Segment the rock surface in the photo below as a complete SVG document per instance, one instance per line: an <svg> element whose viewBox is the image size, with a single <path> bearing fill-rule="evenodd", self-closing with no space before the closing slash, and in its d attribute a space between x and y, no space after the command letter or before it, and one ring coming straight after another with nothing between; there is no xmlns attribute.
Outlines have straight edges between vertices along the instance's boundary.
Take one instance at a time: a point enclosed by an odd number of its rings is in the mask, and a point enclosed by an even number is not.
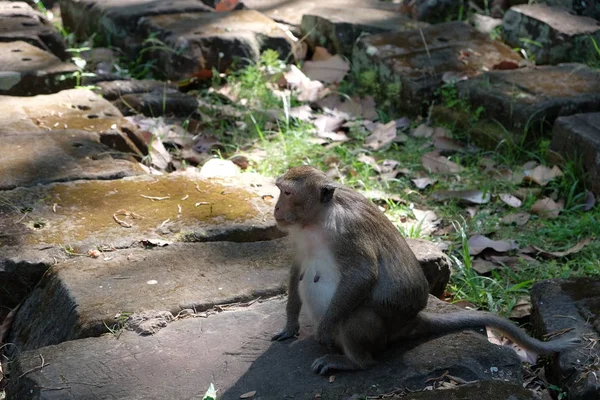
<svg viewBox="0 0 600 400"><path fill-rule="evenodd" d="M75 65L62 61L53 54L32 45L24 41L19 41L0 43L0 95L30 96L40 94L54 93L61 90L74 87L76 83L76 74L78 70Z"/></svg>
<svg viewBox="0 0 600 400"><path fill-rule="evenodd" d="M569 399L593 400L598 398L600 391L600 382L597 378L600 374L600 367L597 360L600 359L600 351L596 345L600 338L600 280L588 278L566 280L547 280L535 284L531 291L532 305L532 322L537 332L553 336L570 337L578 337L582 339L581 346L561 353L552 364L546 367L546 375L557 384L565 388L569 395Z"/></svg>
<svg viewBox="0 0 600 400"><path fill-rule="evenodd" d="M506 12L503 22L503 33L505 41L510 45L514 47L524 48L528 53L534 57L536 64L555 64L563 62L586 62L595 52L594 41L600 44L600 26L597 21L589 17L573 15L566 9L562 7L550 7L543 4L515 6Z"/></svg>
<svg viewBox="0 0 600 400"><path fill-rule="evenodd" d="M387 97L396 100L401 108L417 109L423 101L432 99L435 90L441 86L443 74L448 72L468 77L478 76L484 68L491 69L503 61L510 61L518 65L521 61L518 55L508 47L475 30L470 26L461 22L450 22L436 25L420 30L414 30L406 32L371 35L359 40L353 55L354 69L360 71L377 71L379 80L385 88Z"/></svg>
<svg viewBox="0 0 600 400"><path fill-rule="evenodd" d="M145 174L133 158L125 154L111 152L110 148L100 143L100 135L94 132L71 130L55 130L50 132L37 132L0 135L1 140L11 145L0 145L0 190L4 190L41 184L72 181L82 179L86 180L101 179L118 179L124 177Z"/></svg>
<svg viewBox="0 0 600 400"><path fill-rule="evenodd" d="M284 301L275 299L243 309L228 311L206 318L190 318L171 323L152 336L141 336L127 330L114 335L71 341L22 353L14 363L15 376L25 375L11 381L7 391L9 399L23 398L44 399L68 396L79 399L163 399L167 396L174 399L201 397L212 382L219 391L219 400L239 399L242 394L256 390L256 399L275 399L288 398L309 399L320 393L321 399L343 399L355 394L383 394L400 387L423 389L428 378L438 377L446 371L466 381L481 380L499 380L519 385L522 381L520 363L512 350L490 344L483 335L472 332L458 333L420 343L406 342L381 354L375 367L360 373L338 373L331 384L327 377L315 375L308 366L324 352L308 335L310 327L303 323L299 340L284 342L270 342L269 338L284 325ZM441 307L432 301L431 309L446 313L452 306ZM40 354L47 365L40 369Z"/></svg>
<svg viewBox="0 0 600 400"><path fill-rule="evenodd" d="M600 159L600 113L587 113L558 118L553 126L551 148L556 151L573 159L580 157L587 174L586 179L589 189L600 195Z"/></svg>

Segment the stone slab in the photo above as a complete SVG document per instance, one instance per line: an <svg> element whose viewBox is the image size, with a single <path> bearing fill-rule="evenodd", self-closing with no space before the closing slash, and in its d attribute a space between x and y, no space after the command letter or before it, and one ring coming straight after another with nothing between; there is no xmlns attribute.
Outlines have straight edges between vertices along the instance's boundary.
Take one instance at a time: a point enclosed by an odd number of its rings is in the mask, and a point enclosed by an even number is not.
<svg viewBox="0 0 600 400"><path fill-rule="evenodd" d="M100 135L100 141L112 149L141 155L141 152L134 143L137 127L125 119L119 110L109 102L98 95L86 89L70 89L53 94L28 97L0 96L0 107L3 111L0 115L0 138L6 135L12 135L24 132L46 131L72 129L96 132Z"/></svg>
<svg viewBox="0 0 600 400"><path fill-rule="evenodd" d="M22 133L10 135L3 135L0 144L0 190L12 189L17 187L78 180L107 179L119 179L126 176L134 176L146 173L131 156L112 152L110 148L100 143L100 135L94 132L71 130L55 130L47 132Z"/></svg>
<svg viewBox="0 0 600 400"><path fill-rule="evenodd" d="M518 64L522 63L521 58L507 46L491 39L465 23L459 22L450 22L435 25L419 30L371 35L359 40L353 54L353 69L357 72L376 71L386 97L402 108L409 109L419 108L422 102L433 99L435 90L443 84L442 77L446 72L472 77L479 75L486 69L491 69L500 62L509 60Z"/></svg>
<svg viewBox="0 0 600 400"><path fill-rule="evenodd" d="M581 159L582 163L587 175L586 182L590 190L600 196L600 113L587 113L557 118L553 127L552 136L551 148L556 151L565 156L572 159Z"/></svg>
<svg viewBox="0 0 600 400"><path fill-rule="evenodd" d="M546 280L535 284L531 291L532 307L532 319L533 327L541 334L558 334L565 332L561 336L582 338L582 346L561 353L554 362L546 366L546 375L551 381L567 391L570 399L587 400L597 399L600 392L600 382L597 377L600 376L600 368L598 361L600 354L597 344L600 339L600 279L588 278L565 280Z"/></svg>
<svg viewBox="0 0 600 400"><path fill-rule="evenodd" d="M405 396L400 397L397 399L416 400L474 400L478 399L493 400L539 400L537 394L518 385L499 381L481 381L464 384L453 388L442 387L436 390L428 390L420 392L411 393Z"/></svg>
<svg viewBox="0 0 600 400"><path fill-rule="evenodd" d="M596 1L565 0L545 0L544 2L550 5L557 6L561 6L571 10L574 14L586 16L594 18L597 20L600 20L600 3Z"/></svg>
<svg viewBox="0 0 600 400"><path fill-rule="evenodd" d="M503 71L492 71L469 80L460 82L457 85L459 95L470 103L483 108L482 116L495 119L508 129L520 134L525 132L537 134L549 132L556 117L600 110L600 70L593 69L581 64L563 64L555 66L542 66Z"/></svg>
<svg viewBox="0 0 600 400"><path fill-rule="evenodd" d="M245 392L256 391L255 399L311 399L318 395L323 399L346 399L355 394L383 394L402 387L417 390L429 385L427 379L440 377L445 371L466 381L481 380L500 380L515 384L522 383L520 362L513 351L489 343L484 336L474 332L463 332L432 339L422 343L407 342L387 350L378 357L378 364L369 370L355 373L336 373L334 382L312 372L309 365L324 352L308 335L312 328L303 323L299 340L272 343L269 338L283 326L285 301L275 299L243 309L225 312L206 318L188 318L171 323L154 335L142 337L131 331L122 331L117 337L112 335L72 341L22 353L11 365L11 375L19 378L11 379L7 391L7 400L23 398L38 399L64 398L89 399L180 399L201 398L211 383L215 385L220 400L239 399ZM432 301L431 308L443 313L454 307L447 305L443 307ZM40 354L47 365L40 369Z"/></svg>
<svg viewBox="0 0 600 400"><path fill-rule="evenodd" d="M320 7L311 10L302 16L302 35L313 48L317 46L325 47L333 54L340 54L350 57L356 40L362 35L396 31L400 32L427 27L427 23L415 21L397 12L374 9L342 7L338 8Z"/></svg>
<svg viewBox="0 0 600 400"><path fill-rule="evenodd" d="M119 97L130 94L148 93L158 89L165 90L176 90L177 88L175 84L154 80L142 80L132 79L130 80L118 80L98 82L94 85L98 87L94 89L106 99L112 101L117 100Z"/></svg>
<svg viewBox="0 0 600 400"><path fill-rule="evenodd" d="M270 49L278 51L281 59L295 60L294 42L284 30L271 19L251 9L220 13L190 13L158 15L141 18L139 25L139 37L142 39L153 33L172 50L168 52L157 50L155 56L161 69L169 79L175 80L188 78L205 70L214 68L224 72L236 60L236 68L257 61L264 50Z"/></svg>
<svg viewBox="0 0 600 400"><path fill-rule="evenodd" d="M130 115L142 114L149 117L156 117L165 115L170 116L176 116L186 118L190 118L198 109L199 104L196 97L179 91L175 89L160 87L148 92L142 93L133 93L123 95L112 103L126 115Z"/></svg>
<svg viewBox="0 0 600 400"><path fill-rule="evenodd" d="M61 14L64 26L79 37L84 38L94 33L101 34L108 43L123 48L130 41L130 37L135 32L139 19L146 16L170 14L188 12L209 12L213 10L197 0L183 0L173 1L151 0L60 0Z"/></svg>
<svg viewBox="0 0 600 400"><path fill-rule="evenodd" d="M43 50L48 51L52 53L64 61L69 58L65 43L55 26L48 21L41 13L32 9L31 6L24 2L14 1L0 1L0 42L24 41Z"/></svg>
<svg viewBox="0 0 600 400"><path fill-rule="evenodd" d="M571 14L568 10L562 7L550 7L544 4L514 6L507 11L503 20L503 38L511 46L525 49L529 55L533 55L537 65L548 64L555 64L563 62L586 62L596 52L592 38L600 44L600 23L592 18L575 15Z"/></svg>
<svg viewBox="0 0 600 400"><path fill-rule="evenodd" d="M29 96L40 94L54 93L61 90L74 87L76 83L75 73L78 71L77 67L73 64L62 61L52 53L45 51L26 42L20 41L0 43L0 95Z"/></svg>
<svg viewBox="0 0 600 400"><path fill-rule="evenodd" d="M86 253L90 249L102 246L128 247L141 239L161 239L173 241L207 241L220 240L243 241L267 240L282 236L272 216L272 209L278 189L268 180L257 175L245 174L238 178L216 179L206 179L191 173L174 173L169 175L155 176L144 175L109 181L79 181L16 189L3 192L4 204L0 204L0 231L5 233L3 246L22 246L59 248L63 246L73 246L75 252ZM116 221L114 217L132 226L126 228ZM21 209L28 210L27 218L23 218ZM124 210L135 214L124 215Z"/></svg>

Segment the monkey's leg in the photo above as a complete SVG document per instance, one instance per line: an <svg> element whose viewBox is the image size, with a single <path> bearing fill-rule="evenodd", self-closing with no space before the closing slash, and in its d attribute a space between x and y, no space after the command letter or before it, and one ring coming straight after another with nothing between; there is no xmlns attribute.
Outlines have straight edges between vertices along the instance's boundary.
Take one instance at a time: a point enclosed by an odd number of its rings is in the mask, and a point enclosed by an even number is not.
<svg viewBox="0 0 600 400"><path fill-rule="evenodd" d="M313 362L312 367L313 371L318 374L325 375L332 370L343 370L348 371L365 369L374 364L372 352L386 345L386 334L383 320L369 308L359 308L352 315L342 322L336 335L336 343L343 351L344 355L336 354L328 354L317 359Z"/></svg>

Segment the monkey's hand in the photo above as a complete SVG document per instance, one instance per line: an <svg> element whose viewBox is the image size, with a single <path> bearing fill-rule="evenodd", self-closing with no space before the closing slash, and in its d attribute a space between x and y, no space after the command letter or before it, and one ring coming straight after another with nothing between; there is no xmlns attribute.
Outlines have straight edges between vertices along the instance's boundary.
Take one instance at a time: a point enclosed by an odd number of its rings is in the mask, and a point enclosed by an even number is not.
<svg viewBox="0 0 600 400"><path fill-rule="evenodd" d="M271 341L281 341L297 336L299 332L299 324L296 320L295 322L288 322L284 330L275 335L271 338Z"/></svg>

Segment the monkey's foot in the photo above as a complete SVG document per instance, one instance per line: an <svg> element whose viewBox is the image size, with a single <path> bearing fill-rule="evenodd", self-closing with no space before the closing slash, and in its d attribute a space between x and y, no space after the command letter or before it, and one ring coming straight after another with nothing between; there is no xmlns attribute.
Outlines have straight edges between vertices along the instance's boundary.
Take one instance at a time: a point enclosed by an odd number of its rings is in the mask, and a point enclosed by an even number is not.
<svg viewBox="0 0 600 400"><path fill-rule="evenodd" d="M313 362L312 367L313 372L321 375L325 375L332 370L348 371L364 369L344 355L328 354L319 358L318 358Z"/></svg>
<svg viewBox="0 0 600 400"><path fill-rule="evenodd" d="M297 336L299 333L299 327L291 327L287 328L275 335L271 338L271 341L281 341Z"/></svg>

